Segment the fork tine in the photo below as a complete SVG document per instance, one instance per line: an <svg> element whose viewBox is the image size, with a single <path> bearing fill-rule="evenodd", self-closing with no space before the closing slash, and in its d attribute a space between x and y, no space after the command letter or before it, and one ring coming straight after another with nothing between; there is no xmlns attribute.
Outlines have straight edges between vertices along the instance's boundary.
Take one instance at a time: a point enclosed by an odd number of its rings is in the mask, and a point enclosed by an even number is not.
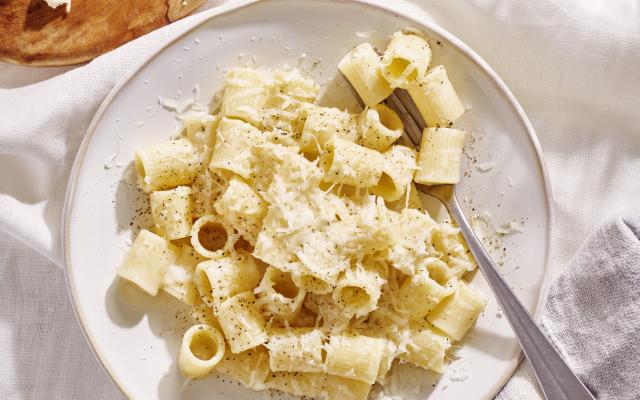
<svg viewBox="0 0 640 400"><path fill-rule="evenodd" d="M405 132L408 137L414 146L418 147L420 144L422 135L422 131L418 125L411 116L400 99L399 99L394 91L385 101L385 104L390 108L396 112L403 123Z"/></svg>
<svg viewBox="0 0 640 400"><path fill-rule="evenodd" d="M423 129L425 125L423 120L417 111L415 105L406 91L401 89L397 89L383 102L390 108L397 113L404 126L405 135L414 146L419 147L421 141ZM340 74L347 83L350 89L357 101L364 110L365 104L349 80L341 73ZM414 119L414 114L418 119Z"/></svg>
<svg viewBox="0 0 640 400"><path fill-rule="evenodd" d="M346 82L350 90L361 107L362 107L363 110L366 106L359 94L356 90L352 85L348 78L341 72L340 71L340 75Z"/></svg>
<svg viewBox="0 0 640 400"><path fill-rule="evenodd" d="M421 133L427 126L415 103L406 89L396 88L394 93L406 109L409 114L418 126Z"/></svg>

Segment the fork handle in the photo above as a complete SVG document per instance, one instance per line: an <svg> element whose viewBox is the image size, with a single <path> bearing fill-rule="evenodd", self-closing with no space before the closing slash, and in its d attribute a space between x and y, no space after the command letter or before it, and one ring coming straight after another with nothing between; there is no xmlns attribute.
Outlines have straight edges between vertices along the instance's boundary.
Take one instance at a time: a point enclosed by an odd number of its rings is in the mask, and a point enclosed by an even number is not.
<svg viewBox="0 0 640 400"><path fill-rule="evenodd" d="M444 203L449 212L457 223L470 249L501 307L522 347L523 351L530 363L546 399L553 400L594 400L594 397L564 361L554 347L535 322L500 274L466 219L456 198L453 194Z"/></svg>

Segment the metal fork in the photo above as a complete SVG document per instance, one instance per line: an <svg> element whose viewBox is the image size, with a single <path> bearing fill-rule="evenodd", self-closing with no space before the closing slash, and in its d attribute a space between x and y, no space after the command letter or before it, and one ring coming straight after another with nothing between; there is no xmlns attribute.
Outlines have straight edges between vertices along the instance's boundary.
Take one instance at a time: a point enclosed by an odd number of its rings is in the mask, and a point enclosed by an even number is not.
<svg viewBox="0 0 640 400"><path fill-rule="evenodd" d="M431 186L416 184L416 188L423 193L436 198L444 205L452 218L457 224L472 253L501 307L534 371L546 399L553 400L595 400L593 396L562 358L551 343L546 337L500 274L480 241L473 231L455 195L454 185L435 185ZM384 102L398 114L404 125L406 136L414 146L419 147L423 131L426 125L418 110L407 91L397 88ZM345 78L358 101L364 109L364 103L356 91Z"/></svg>

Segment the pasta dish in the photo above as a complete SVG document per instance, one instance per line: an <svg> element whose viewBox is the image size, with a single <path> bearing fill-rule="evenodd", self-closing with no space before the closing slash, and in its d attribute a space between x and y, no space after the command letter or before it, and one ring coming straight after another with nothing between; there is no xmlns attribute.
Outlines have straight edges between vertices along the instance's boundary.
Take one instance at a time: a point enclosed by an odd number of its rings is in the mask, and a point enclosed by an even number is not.
<svg viewBox="0 0 640 400"><path fill-rule="evenodd" d="M454 184L459 181L465 133L453 124L465 112L443 65L431 66L431 49L426 38L417 31L395 32L381 56L369 42L358 45L337 65L366 105L359 115L315 104L320 86L296 70L237 68L229 69L218 101L211 113L193 113L182 116L183 128L180 136L139 150L134 157L139 186L148 194L154 225L139 232L117 274L154 297L161 290L192 308L194 323L184 334L176 363L186 378L203 378L213 373L225 374L254 390L278 390L295 395L331 399L367 399L373 384L384 385L396 363L407 363L442 374L446 355L453 343L462 339L486 304L485 298L462 278L477 267L456 226L449 222L437 222L423 209L414 184ZM382 102L397 88L407 90L427 124L419 151L398 143L404 131L400 117Z"/></svg>

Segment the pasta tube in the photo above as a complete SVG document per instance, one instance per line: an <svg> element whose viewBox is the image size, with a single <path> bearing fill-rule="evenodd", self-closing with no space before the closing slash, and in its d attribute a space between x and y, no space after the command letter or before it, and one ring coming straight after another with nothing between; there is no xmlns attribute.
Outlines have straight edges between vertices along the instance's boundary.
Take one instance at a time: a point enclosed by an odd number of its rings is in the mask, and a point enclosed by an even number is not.
<svg viewBox="0 0 640 400"><path fill-rule="evenodd" d="M384 339L384 345L383 352L379 369L377 375L376 382L384 384L386 380L386 376L391 368L397 352L397 347L394 342L390 340Z"/></svg>
<svg viewBox="0 0 640 400"><path fill-rule="evenodd" d="M216 307L229 298L243 292L253 290L257 285L260 280L260 272L252 256L246 252L240 251L230 255L199 263L196 268L195 273L195 282L202 298L205 303L212 307Z"/></svg>
<svg viewBox="0 0 640 400"><path fill-rule="evenodd" d="M444 357L447 350L451 345L450 341L447 337L436 332L428 324L414 326L408 331L409 339L406 345L406 352L400 354L399 358L420 367L440 373L443 372Z"/></svg>
<svg viewBox="0 0 640 400"><path fill-rule="evenodd" d="M393 33L382 57L382 73L392 88L398 87L407 89L419 82L425 77L431 58L431 48L424 38L415 33L403 32L399 32Z"/></svg>
<svg viewBox="0 0 640 400"><path fill-rule="evenodd" d="M202 256L208 258L215 258L224 255L232 250L237 238L236 234L232 227L227 224L219 215L209 214L200 218L193 224L191 232L191 243L194 249Z"/></svg>
<svg viewBox="0 0 640 400"><path fill-rule="evenodd" d="M276 82L268 72L260 70L247 68L232 68L226 73L224 89L220 104L220 115L227 117L238 118L255 125L259 127L261 123L261 117L260 112L273 94Z"/></svg>
<svg viewBox="0 0 640 400"><path fill-rule="evenodd" d="M135 153L135 169L137 174L139 187L146 192L168 189L181 185L188 185L193 182L199 162L199 158L195 148L190 141L183 139L178 139L143 148Z"/></svg>
<svg viewBox="0 0 640 400"><path fill-rule="evenodd" d="M364 109L358 117L358 126L359 132L358 143L365 147L382 152L386 150L403 135L404 126L398 115L392 110L384 104L377 104Z"/></svg>
<svg viewBox="0 0 640 400"><path fill-rule="evenodd" d="M235 176L230 179L226 190L216 202L214 206L215 211L222 216L225 221L236 229L243 238L247 240L250 244L255 245L258 234L262 226L262 221L267 211L267 204L255 190L241 179Z"/></svg>
<svg viewBox="0 0 640 400"><path fill-rule="evenodd" d="M422 318L436 308L437 305L446 297L452 294L455 289L451 286L442 286L429 277L428 269L422 267L419 273L408 278L403 282L396 294L396 305L400 311L410 314L412 318L417 319Z"/></svg>
<svg viewBox="0 0 640 400"><path fill-rule="evenodd" d="M305 78L300 74L299 70L296 69L288 71L279 70L275 72L275 76L279 83L279 87L283 93L301 102L313 103L320 89L319 85L311 79Z"/></svg>
<svg viewBox="0 0 640 400"><path fill-rule="evenodd" d="M367 314L376 309L378 301L381 295L381 288L384 280L379 277L377 273L359 266L353 268L347 269L339 279L332 294L334 302L342 311L348 317L359 317Z"/></svg>
<svg viewBox="0 0 640 400"><path fill-rule="evenodd" d="M275 315L283 317L289 317L296 313L301 307L307 292L296 286L288 272L281 271L273 267L269 266L266 270L259 285L254 292L256 294L258 306L262 308L267 314Z"/></svg>
<svg viewBox="0 0 640 400"><path fill-rule="evenodd" d="M387 81L383 76L381 70L382 65L379 57L372 45L368 43L362 43L347 53L339 63L338 67L342 74L347 78L358 94L366 106L373 106L381 102L391 94L393 90Z"/></svg>
<svg viewBox="0 0 640 400"><path fill-rule="evenodd" d="M192 217L199 218L207 214L214 214L213 206L218 197L225 191L229 178L227 177L233 173L223 170L209 170L207 165L201 165L191 187L192 191Z"/></svg>
<svg viewBox="0 0 640 400"><path fill-rule="evenodd" d="M375 186L378 182L382 174L384 159L382 155L378 152L345 140L335 138L325 145L323 154L320 160L320 165L324 173L324 180L338 184L346 184L358 187L368 187Z"/></svg>
<svg viewBox="0 0 640 400"><path fill-rule="evenodd" d="M427 318L430 323L447 334L448 336L457 341L462 339L465 334L471 327L485 306L487 301L479 292L463 282L459 281L454 295L444 300Z"/></svg>
<svg viewBox="0 0 640 400"><path fill-rule="evenodd" d="M265 346L269 349L270 357L270 367L272 371L297 372L323 372L322 344L323 334L319 329L295 328L286 328L271 330L269 341Z"/></svg>
<svg viewBox="0 0 640 400"><path fill-rule="evenodd" d="M465 132L461 130L449 128L426 128L423 133L418 158L418 170L415 175L414 180L419 183L430 185L441 184L454 184L459 182L460 178L461 163L465 137Z"/></svg>
<svg viewBox="0 0 640 400"><path fill-rule="evenodd" d="M232 353L237 354L268 342L268 336L265 330L265 322L261 315L255 303L256 301L252 292L244 292L228 299L222 302L219 306L216 314L225 336L229 344Z"/></svg>
<svg viewBox="0 0 640 400"><path fill-rule="evenodd" d="M156 228L156 232L163 236L169 240L174 240L186 237L190 235L192 226L191 205L191 188L187 186L179 186L174 189L165 191L155 191L150 194L150 204L152 217Z"/></svg>
<svg viewBox="0 0 640 400"><path fill-rule="evenodd" d="M188 329L183 336L178 358L178 364L181 374L188 378L201 378L211 373L224 356L225 352L225 341L221 332L215 327L208 325L201 324L195 325Z"/></svg>
<svg viewBox="0 0 640 400"><path fill-rule="evenodd" d="M408 91L428 127L449 127L465 112L465 108L458 96L452 84L449 79L444 66L440 65L430 70L424 79L419 81L418 84L408 88Z"/></svg>
<svg viewBox="0 0 640 400"><path fill-rule="evenodd" d="M218 125L216 142L209 165L209 169L213 171L220 169L227 170L237 174L246 179L250 176L251 170L252 148L255 146L264 142L264 138L261 131L249 124L238 120L223 118Z"/></svg>
<svg viewBox="0 0 640 400"><path fill-rule="evenodd" d="M165 239L147 230L142 229L137 236L118 271L118 276L135 284L151 296L155 296L162 285L165 272L177 257L178 249L172 244Z"/></svg>
<svg viewBox="0 0 640 400"><path fill-rule="evenodd" d="M336 375L370 384L375 382L384 350L384 340L360 335L342 334L344 335L332 335L326 347L326 372L333 375Z"/></svg>
<svg viewBox="0 0 640 400"><path fill-rule="evenodd" d="M227 351L224 357L216 367L215 371L229 376L237 380L242 384L247 387L254 390L261 390L265 389L265 382L270 373L269 362L269 355L267 351L263 346L261 346L236 354Z"/></svg>
<svg viewBox="0 0 640 400"><path fill-rule="evenodd" d="M195 285L193 278L196 266L200 262L205 261L191 246L185 245L180 249L178 258L168 268L163 277L162 289L169 294L184 303L193 306L199 301L199 292Z"/></svg>
<svg viewBox="0 0 640 400"><path fill-rule="evenodd" d="M315 159L322 151L323 146L330 140L335 137L351 142L355 142L357 138L357 130L356 117L346 112L335 108L307 105L303 110L304 123L301 134L300 143L303 154L309 159Z"/></svg>
<svg viewBox="0 0 640 400"><path fill-rule="evenodd" d="M325 392L327 400L364 400L368 399L369 393L371 388L371 384L356 380L334 375L327 375Z"/></svg>
<svg viewBox="0 0 640 400"><path fill-rule="evenodd" d="M295 396L300 396L306 398L321 398L326 387L327 375L319 372L308 372L304 373L298 372L273 372L267 377L266 386L269 389L275 390Z"/></svg>
<svg viewBox="0 0 640 400"><path fill-rule="evenodd" d="M212 149L215 144L217 126L221 118L218 116L207 114L188 114L182 118L185 136L197 149L202 150L205 148Z"/></svg>
<svg viewBox="0 0 640 400"><path fill-rule="evenodd" d="M415 150L401 145L393 146L383 154L384 158L383 170L378 184L371 188L371 193L381 196L387 201L395 201L402 198L406 193L412 181L417 168L416 163L417 154Z"/></svg>

